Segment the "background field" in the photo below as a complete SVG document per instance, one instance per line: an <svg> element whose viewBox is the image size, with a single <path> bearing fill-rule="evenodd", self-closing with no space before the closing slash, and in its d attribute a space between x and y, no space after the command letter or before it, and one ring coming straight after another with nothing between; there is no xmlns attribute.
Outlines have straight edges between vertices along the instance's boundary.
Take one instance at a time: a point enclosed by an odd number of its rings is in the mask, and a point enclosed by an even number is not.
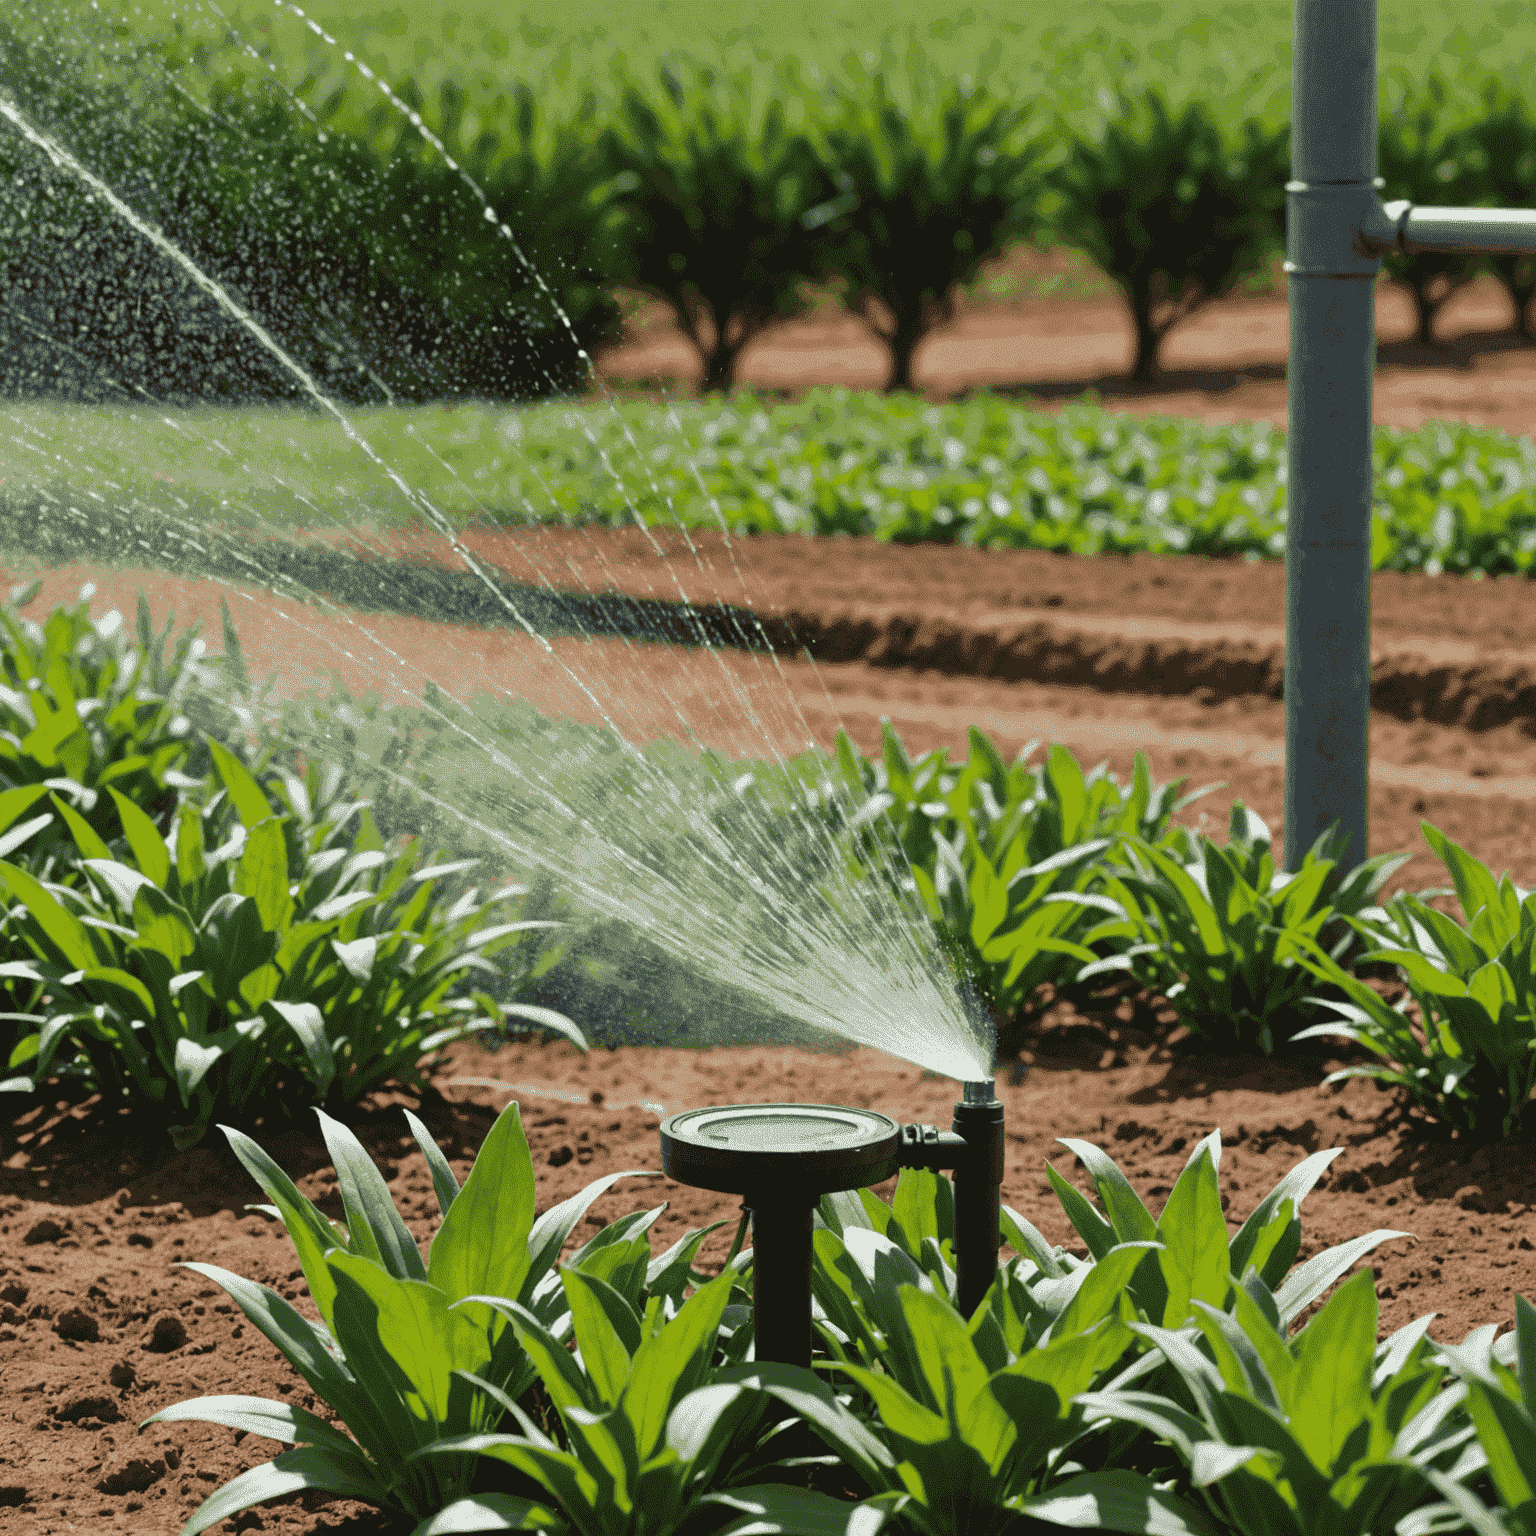
<svg viewBox="0 0 1536 1536"><path fill-rule="evenodd" d="M1275 70L1277 98L1289 108L1292 7L1287 0L1209 6L1190 0L1092 6L983 3L953 9L905 0L890 5L861 0L793 0L769 8L739 0L707 5L662 3L626 11L618 21L604 0L579 0L558 8L480 2L451 7L357 6L342 0L314 0L304 11L378 71L417 72L428 64L517 75L598 74L613 57L636 65L671 51L797 57L807 66L832 68L844 53L911 30L959 72L974 72L991 58L999 77L1049 92L1062 105L1131 69L1192 94L1225 86L1266 65ZM1383 68L1532 67L1536 43L1527 8L1509 0L1472 0L1450 13L1433 0L1379 6L1379 57ZM326 46L285 7L240 0L225 9L232 23L294 67L314 67ZM168 6L145 6L146 22Z"/></svg>

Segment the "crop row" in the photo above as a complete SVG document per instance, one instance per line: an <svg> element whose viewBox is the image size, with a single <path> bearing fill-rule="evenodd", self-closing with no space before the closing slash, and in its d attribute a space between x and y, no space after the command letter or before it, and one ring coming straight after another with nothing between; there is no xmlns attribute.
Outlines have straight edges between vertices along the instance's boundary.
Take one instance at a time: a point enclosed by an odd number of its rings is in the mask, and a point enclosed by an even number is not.
<svg viewBox="0 0 1536 1536"><path fill-rule="evenodd" d="M1131 75L1069 122L1057 101L946 71L920 45L849 57L827 76L785 61L726 66L676 55L645 74L617 62L614 89L582 86L551 96L527 79L508 79L493 108L443 76L431 101L411 79L381 90L291 88L236 43L107 31L72 68L52 36L15 25L1 37L23 106L268 328L290 358L333 393L353 401L462 395L514 399L585 388L593 349L618 334L617 287L663 299L700 353L706 388L729 388L743 347L830 288L890 349L892 387L909 387L913 353L987 261L1021 240L1083 249L1124 295L1136 338L1135 375L1150 378L1167 331L1197 307L1270 267L1283 245L1290 127L1274 113L1274 73L1256 75L1217 107ZM141 241L123 241L121 215L47 156L17 140L4 150L0 282L20 300L7 345L11 382L26 393L238 399L302 397L298 376L199 284ZM1500 71L1477 77L1395 78L1383 93L1379 150L1386 195L1425 203L1521 206L1536 201L1536 115ZM1514 256L1389 256L1384 267L1413 292L1423 336L1449 291L1491 270L1509 290L1522 329L1536 280L1530 260Z"/></svg>
<svg viewBox="0 0 1536 1536"><path fill-rule="evenodd" d="M1377 899L1406 853L1351 865L1327 835L1287 875L1276 871L1267 827L1239 801L1223 844L1174 822L1183 783L1156 786L1142 756L1129 787L1054 746L1036 767L1029 748L1009 765L976 729L964 764L937 750L914 762L888 729L882 757L867 760L847 740L778 765L733 763L661 742L641 754L658 794L606 732L492 702L364 712L345 698L292 705L250 734L259 714L231 625L217 667L184 634L169 654L141 611L136 637L89 619L84 602L35 626L6 607L0 718L0 878L8 1089L25 1093L58 1074L106 1095L175 1112L177 1139L196 1143L218 1115L254 1117L288 1099L345 1105L387 1075L419 1082L416 1064L453 1040L521 1021L585 1040L571 1020L528 999L560 951L540 952L562 900L507 884L486 900L454 877L505 862L494 843L427 816L430 804L457 806L482 774L485 727L513 768L508 783L540 784L557 761L561 805L629 806L622 868L668 870L682 909L730 898L722 887L683 888L700 825L720 848L773 850L809 901L821 881L887 888L912 922L929 922L956 981L978 992L1011 1049L1042 983L1070 993L1113 971L1175 1001L1183 1023L1227 1049L1274 1052L1303 1037L1341 1035L1375 1059L1345 1072L1377 1076L1467 1138L1487 1141L1523 1128L1536 1072L1536 900L1425 824L1425 836L1449 871L1462 922L1409 893ZM1393 965L1413 1001L1392 1008L1345 965ZM525 836L553 838L542 796L500 805ZM423 833L456 856L423 868ZM387 852L375 815L407 838Z"/></svg>
<svg viewBox="0 0 1536 1536"><path fill-rule="evenodd" d="M1138 418L1083 404L1044 414L987 393L939 406L914 397L831 390L780 403L749 395L668 406L551 402L506 411L478 405L357 411L354 426L420 495L459 525L659 527L958 544L1087 554L1139 552L1281 559L1286 543L1286 434L1263 424L1210 425L1180 418ZM48 506L91 505L85 551L186 550L177 520L190 509L205 518L204 544L254 520L357 525L417 514L328 420L256 410L166 419L162 412L32 405L14 408L5 504L18 538L66 557L71 530ZM1372 567L1492 576L1530 572L1536 553L1536 448L1529 439L1455 422L1373 430ZM44 520L25 534L23 515Z"/></svg>

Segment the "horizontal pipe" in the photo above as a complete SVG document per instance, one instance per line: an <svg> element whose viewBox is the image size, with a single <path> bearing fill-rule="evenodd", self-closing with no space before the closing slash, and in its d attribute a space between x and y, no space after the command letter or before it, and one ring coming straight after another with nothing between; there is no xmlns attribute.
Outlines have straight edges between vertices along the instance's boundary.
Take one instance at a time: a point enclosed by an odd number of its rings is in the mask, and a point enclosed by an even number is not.
<svg viewBox="0 0 1536 1536"><path fill-rule="evenodd" d="M1393 252L1412 254L1425 251L1474 253L1536 253L1536 210L1417 206L1403 200L1379 206L1379 212L1373 212L1360 232L1359 247L1364 253L1377 256Z"/></svg>

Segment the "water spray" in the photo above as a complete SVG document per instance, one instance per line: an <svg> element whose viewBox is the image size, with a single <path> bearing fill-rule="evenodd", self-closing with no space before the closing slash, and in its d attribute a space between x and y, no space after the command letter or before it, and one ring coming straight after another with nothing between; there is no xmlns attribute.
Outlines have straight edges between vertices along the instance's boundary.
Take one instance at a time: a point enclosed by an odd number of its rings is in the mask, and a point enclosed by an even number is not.
<svg viewBox="0 0 1536 1536"><path fill-rule="evenodd" d="M753 1232L755 1360L810 1366L812 1341L811 1284L813 1213L822 1195L877 1185L906 1167L954 1171L955 1252L959 1311L969 1318L986 1295L997 1273L1004 1136L1003 1107L990 1080L965 1082L948 1132L926 1124L901 1124L878 1111L817 1104L750 1104L687 1110L667 1117L660 1129L664 1172L681 1184L740 1196L751 1217Z"/></svg>

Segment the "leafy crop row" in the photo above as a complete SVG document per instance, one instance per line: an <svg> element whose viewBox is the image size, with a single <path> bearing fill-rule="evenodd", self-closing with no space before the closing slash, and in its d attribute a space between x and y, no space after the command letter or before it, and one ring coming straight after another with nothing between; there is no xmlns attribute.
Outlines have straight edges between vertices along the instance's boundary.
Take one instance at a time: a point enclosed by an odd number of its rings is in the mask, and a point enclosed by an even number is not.
<svg viewBox="0 0 1536 1536"><path fill-rule="evenodd" d="M585 1042L568 1018L523 1001L549 920L518 919L513 907L523 888L511 886L484 898L459 880L469 863L425 864L419 839L387 851L366 803L346 791L336 768L285 763L277 740L235 729L257 719L236 636L226 614L225 656L215 668L188 634L167 654L142 601L134 634L126 635L118 616L92 624L85 600L38 625L17 616L32 592L0 610L0 903L0 1041L5 1051L0 1091L26 1092L57 1076L114 1100L160 1107L178 1146L199 1142L217 1114L251 1120L297 1101L347 1105L385 1078L420 1084L419 1062L453 1040L519 1015Z"/></svg>
<svg viewBox="0 0 1536 1536"><path fill-rule="evenodd" d="M717 1277L693 1267L701 1243L722 1223L689 1232L656 1257L646 1233L664 1206L613 1221L556 1267L561 1248L587 1207L626 1173L611 1174L536 1218L533 1167L515 1103L493 1125L462 1188L423 1124L406 1114L431 1173L442 1217L425 1257L402 1222L381 1176L347 1128L321 1115L344 1206L343 1222L328 1220L248 1136L225 1133L292 1239L321 1321L310 1321L276 1293L203 1261L187 1266L222 1287L336 1415L331 1423L291 1404L234 1395L198 1398L162 1409L145 1422L202 1420L292 1446L214 1492L182 1528L190 1536L253 1505L308 1489L363 1500L412 1525L413 1536L498 1529L646 1536L870 1536L884 1529L921 1536L1010 1528L1024 1518L1071 1528L1187 1536L1476 1531L1482 1536L1522 1533L1536 1461L1530 1373L1536 1366L1536 1313L1519 1297L1517 1331L1496 1342L1490 1326L1452 1347L1429 1339L1430 1314L1380 1340L1372 1274L1334 1284L1376 1247L1409 1234L1373 1230L1299 1263L1302 1204L1338 1151L1317 1152L1289 1172L1230 1235L1219 1186L1220 1132L1200 1141L1156 1216L1105 1152L1087 1141L1064 1140L1090 1177L1093 1200L1048 1163L1051 1185L1087 1253L1051 1247L1027 1218L1005 1206L1001 1230L1014 1252L969 1320L956 1307L954 1195L948 1176L905 1169L889 1206L867 1189L823 1196L813 1222L813 1368L756 1361L750 1343L756 1265L741 1228Z"/></svg>
<svg viewBox="0 0 1536 1536"><path fill-rule="evenodd" d="M1114 972L1175 1003L1182 1023L1220 1048L1269 1054L1326 1033L1341 1035L1379 1058L1342 1075L1375 1075L1469 1138L1491 1140L1527 1125L1536 1071L1536 992L1529 978L1536 900L1424 822L1424 837L1447 868L1451 886L1386 898L1385 886L1410 855L1388 852L1358 863L1327 833L1287 873L1276 869L1268 826L1240 801L1233 805L1224 841L1175 823L1174 816L1216 785L1185 794L1185 780L1157 785L1140 753L1130 785L1052 745L1040 762L1033 742L1007 763L984 732L972 728L963 762L940 747L914 760L888 725L881 754L867 759L842 732L834 747L767 766L657 742L644 755L676 787L676 795L646 794L646 840L632 850L649 867L672 868L668 853L703 817L729 844L774 846L812 870L827 838L846 850L861 879L887 880L894 850L909 905L928 916L955 977L974 988L999 1024L999 1056L1016 1050L1043 985L1082 996ZM497 844L432 808L469 802L483 778L478 750L465 744L491 735L512 767L507 783L537 782L552 753L565 765L562 792L583 805L633 803L635 767L610 733L483 697L460 707L439 699L432 715L403 706L387 710L340 695L289 707L283 729L309 752L337 760L402 825L431 825L433 837L461 854L497 859ZM639 935L625 924L590 920L574 920L588 959L632 955ZM1412 1000L1392 1007L1352 973L1361 962L1399 966ZM529 838L542 835L537 796L500 806ZM1456 895L1461 919L1429 907L1428 897ZM689 993L680 971L661 989L670 1001Z"/></svg>
<svg viewBox="0 0 1536 1536"><path fill-rule="evenodd" d="M419 860L429 803L453 805L480 765L447 715L357 709L344 699L286 707L282 736L268 722L240 754L171 710L184 693L191 708L256 719L237 637L226 619L226 657L213 669L184 637L169 660L141 610L135 645L112 620L91 626L82 604L35 626L6 608L5 771L0 808L8 1089L23 1092L60 1073L102 1093L181 1110L173 1134L195 1143L217 1114L254 1116L292 1094L345 1105L386 1075L420 1083L417 1063L451 1041L517 1018L584 1039L569 1019L528 999L560 952L539 953L555 917L513 910L525 887L448 895L455 876L506 857L490 845L424 868ZM1034 766L1032 744L1010 765L977 729L963 764L939 748L914 761L888 726L882 756L867 760L841 733L834 753L809 752L777 768L650 747L650 766L675 784L672 809L653 804L634 856L669 869L702 815L729 847L753 837L812 872L839 846L859 880L902 879L914 913L925 911L956 976L973 986L1001 1024L1006 1052L1042 984L1078 989L1115 970L1176 1002L1183 1023L1226 1048L1276 1052L1296 1038L1340 1033L1381 1058L1344 1074L1369 1073L1408 1093L1431 1115L1480 1140L1521 1129L1536 1080L1536 899L1425 824L1424 834L1449 871L1463 922L1404 892L1382 905L1381 888L1408 855L1384 854L1352 867L1328 834L1288 873L1277 872L1264 822L1237 802L1224 844L1173 822L1184 783L1156 786L1141 755L1130 787L1055 746ZM634 766L600 730L567 723L565 794L596 806L632 801ZM480 702L510 762L551 750L550 723L533 713ZM1389 1006L1340 962L1390 962L1407 980L1415 1011ZM358 789L385 790L385 816L411 838L390 854ZM500 809L537 837L537 798ZM145 773L138 804L114 784ZM303 758L302 772L280 761L279 742ZM107 803L113 816L98 829L88 815Z"/></svg>
<svg viewBox="0 0 1536 1536"><path fill-rule="evenodd" d="M1140 419L1081 403L1049 415L988 394L942 405L839 389L777 403L752 395L671 405L547 403L509 411L480 406L360 411L355 426L416 490L460 524L477 519L505 526L676 526L741 535L790 533L1094 554L1139 552L1280 559L1286 546L1285 433L1262 424L1209 425L1177 418ZM116 517L99 507L88 536L127 538L169 493L224 526L242 519L388 522L390 506L404 507L394 488L325 422L262 410L228 412L215 431L240 471L223 470L205 439L213 427L195 414L178 423L143 410L21 406L9 418L28 446L67 440L89 455L89 476L50 461L43 474L28 470L38 497L79 496L106 482L122 501ZM1373 435L1372 567L1488 575L1530 573L1536 560L1536 448L1530 440L1461 423L1435 422L1413 431L1378 426ZM24 481L6 489L17 514L38 512ZM52 518L47 535L76 537Z"/></svg>

